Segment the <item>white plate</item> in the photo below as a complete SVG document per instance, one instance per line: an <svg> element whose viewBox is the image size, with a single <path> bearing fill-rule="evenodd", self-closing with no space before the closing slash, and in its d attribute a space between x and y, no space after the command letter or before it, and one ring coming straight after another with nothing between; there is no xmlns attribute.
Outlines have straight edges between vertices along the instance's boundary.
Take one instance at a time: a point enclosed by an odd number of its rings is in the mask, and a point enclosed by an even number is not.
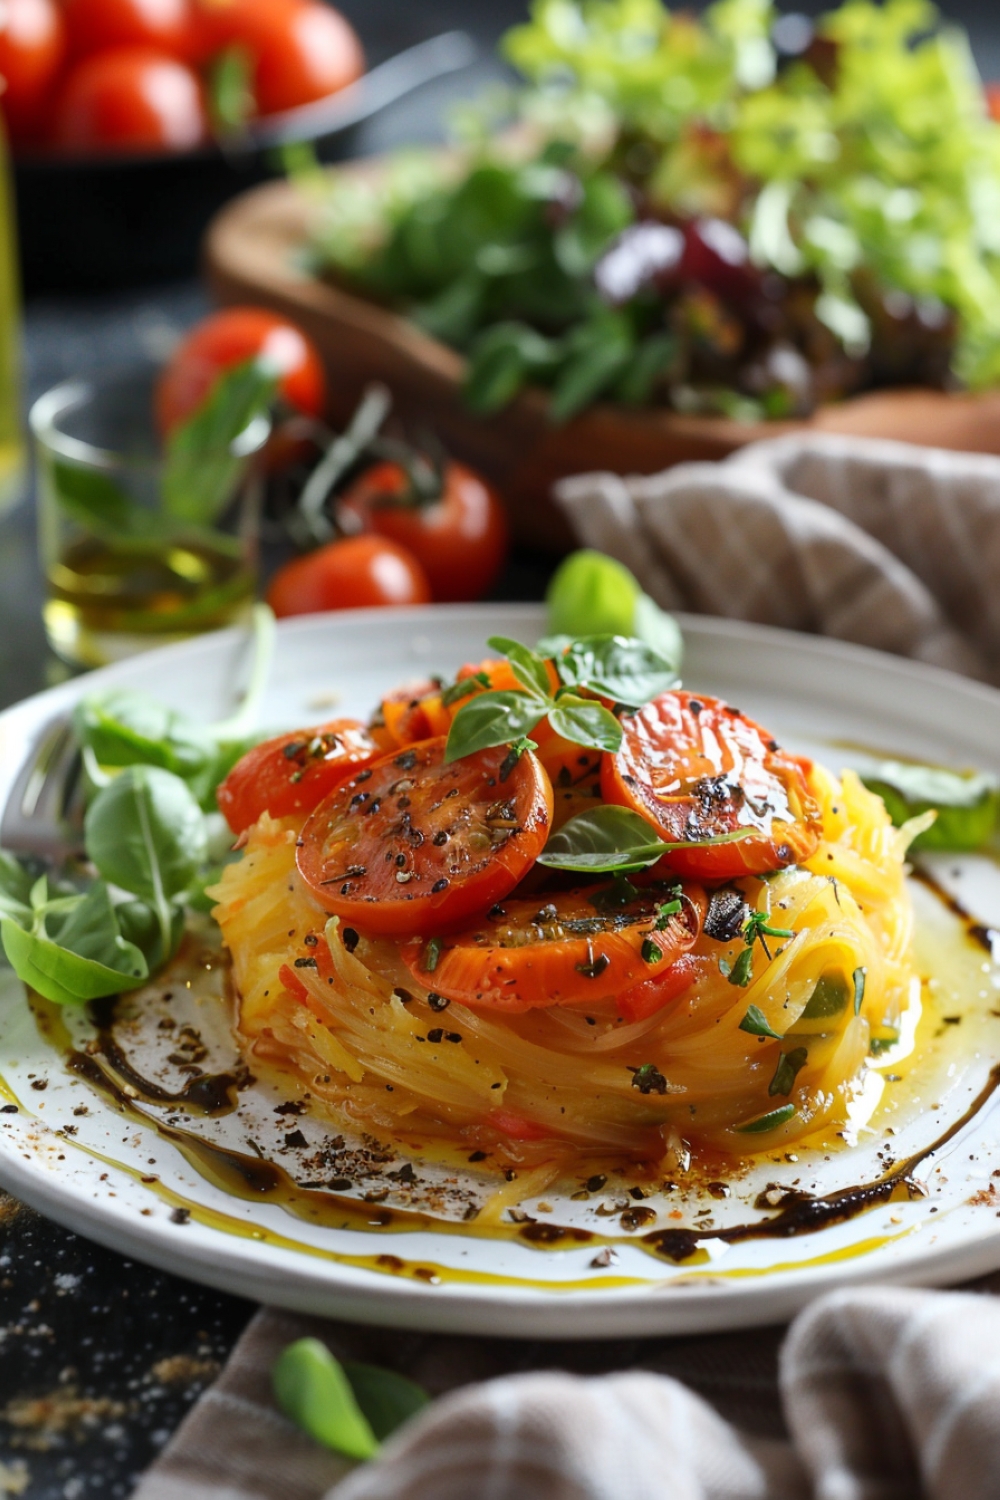
<svg viewBox="0 0 1000 1500"><path fill-rule="evenodd" d="M458 1234L373 1232L312 1227L266 1199L251 1203L218 1190L157 1134L132 1122L62 1066L61 1056L40 1034L19 983L5 969L0 972L0 1082L19 1112L0 1114L0 1183L57 1221L129 1255L250 1298L358 1320L429 1329L553 1337L636 1335L728 1328L783 1319L823 1289L858 1281L943 1283L1000 1267L1000 1221L989 1174L1000 1161L1000 1111L988 1104L919 1170L928 1196L874 1207L850 1220L795 1239L710 1244L708 1263L678 1266L644 1252L623 1233L614 1267L592 1269L593 1247L552 1251ZM851 758L836 742L853 742L945 764L1000 770L1000 693L957 677L850 646L741 624L693 617L685 620L686 685L726 697L772 729L784 743L837 763ZM539 606L494 605L312 617L282 625L263 723L294 725L326 717L334 694L340 711L367 713L381 690L430 671L447 672L484 654L485 636L498 632L533 640L544 626ZM966 1024L942 1027L898 1114L880 1112L852 1149L768 1159L724 1201L684 1202L684 1224L701 1206L721 1225L753 1217L752 1198L767 1181L802 1182L823 1192L876 1176L886 1122L893 1120L892 1150L898 1158L926 1145L961 1116L1000 1056L1000 976L983 950L954 935L955 920L918 888L919 926L926 937L950 941L949 979L966 1009ZM246 641L229 631L132 660L33 698L0 715L0 807L34 732L83 693L114 684L152 689L162 700L208 720L230 712L246 661ZM1000 878L989 860L947 860L936 865L981 920L1000 923ZM563 1222L593 1223L594 1204L562 1200L553 1206ZM682 1199L649 1200L667 1228ZM385 1253L399 1258L393 1269L371 1269L367 1262ZM174 1222L178 1204L191 1211L187 1223Z"/></svg>

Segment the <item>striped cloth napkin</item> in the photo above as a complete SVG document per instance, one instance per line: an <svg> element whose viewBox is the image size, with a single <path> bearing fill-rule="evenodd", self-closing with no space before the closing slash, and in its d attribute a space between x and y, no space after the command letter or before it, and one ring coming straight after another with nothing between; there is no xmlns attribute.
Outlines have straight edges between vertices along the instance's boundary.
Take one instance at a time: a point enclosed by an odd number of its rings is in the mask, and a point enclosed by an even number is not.
<svg viewBox="0 0 1000 1500"><path fill-rule="evenodd" d="M979 1293L877 1288L830 1293L797 1317L780 1351L774 1329L694 1339L551 1345L367 1330L266 1309L253 1320L216 1385L201 1398L138 1489L132 1500L564 1500L990 1500L1000 1494L1000 1303L982 1292L1000 1292L1000 1276L979 1284ZM421 1381L440 1399L386 1444L377 1460L357 1469L318 1447L282 1417L271 1398L270 1369L284 1345L306 1335L321 1337L338 1357L377 1361Z"/></svg>
<svg viewBox="0 0 1000 1500"><path fill-rule="evenodd" d="M827 635L903 655L994 682L1000 677L1000 458L916 447L896 442L815 434L769 440L745 447L723 463L687 463L648 478L589 473L562 481L554 491L580 543L620 558L661 605Z"/></svg>

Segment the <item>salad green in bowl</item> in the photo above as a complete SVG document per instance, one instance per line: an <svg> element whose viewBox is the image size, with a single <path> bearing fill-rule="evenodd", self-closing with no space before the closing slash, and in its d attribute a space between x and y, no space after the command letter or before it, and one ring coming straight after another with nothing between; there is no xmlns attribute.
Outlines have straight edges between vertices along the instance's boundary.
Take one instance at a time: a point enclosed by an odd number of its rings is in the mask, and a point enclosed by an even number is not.
<svg viewBox="0 0 1000 1500"><path fill-rule="evenodd" d="M500 411L526 386L550 390L549 418L561 422L597 402L753 419L806 417L825 402L877 387L902 385L979 389L1000 383L1000 124L993 120L964 35L924 0L851 0L815 21L778 13L768 0L719 0L700 18L666 9L657 0L535 0L530 21L507 34L503 50L525 80L505 104L503 122L480 110L465 149L451 158L405 156L377 175L337 174L325 191L322 222L312 242L313 264L324 277L400 313L469 359L464 399L476 413Z"/></svg>

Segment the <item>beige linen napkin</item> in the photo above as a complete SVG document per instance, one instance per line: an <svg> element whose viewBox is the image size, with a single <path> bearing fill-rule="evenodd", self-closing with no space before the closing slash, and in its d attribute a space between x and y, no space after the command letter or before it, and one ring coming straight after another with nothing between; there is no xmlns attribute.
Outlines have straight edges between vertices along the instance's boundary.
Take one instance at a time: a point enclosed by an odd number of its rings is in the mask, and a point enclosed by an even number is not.
<svg viewBox="0 0 1000 1500"><path fill-rule="evenodd" d="M774 1329L690 1339L556 1345L367 1330L271 1310L257 1314L216 1385L203 1396L137 1490L132 1500L352 1500L920 1500L994 1500L1000 1492L1000 1302L982 1294L872 1288L835 1292L816 1302L796 1319L777 1360ZM377 1461L356 1469L312 1444L277 1412L270 1391L270 1367L285 1344L305 1335L321 1337L338 1356L373 1360L409 1374L442 1398L386 1445ZM783 1414L791 1442L777 1440ZM1000 1277L979 1286L1000 1290Z"/></svg>
<svg viewBox="0 0 1000 1500"><path fill-rule="evenodd" d="M662 605L834 636L1000 683L1000 458L927 449L896 442L817 435L769 440L747 447L722 463L689 463L647 478L586 473L561 482L554 492L581 543L609 553L627 564Z"/></svg>

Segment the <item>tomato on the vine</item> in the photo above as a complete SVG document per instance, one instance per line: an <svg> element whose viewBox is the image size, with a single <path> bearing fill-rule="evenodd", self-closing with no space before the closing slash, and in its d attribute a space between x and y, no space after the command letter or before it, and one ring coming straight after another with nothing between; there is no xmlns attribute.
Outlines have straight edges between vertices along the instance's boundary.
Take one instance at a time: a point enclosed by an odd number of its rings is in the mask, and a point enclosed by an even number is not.
<svg viewBox="0 0 1000 1500"><path fill-rule="evenodd" d="M78 58L123 46L150 46L182 60L189 60L193 55L193 19L189 0L61 0L68 30L71 50Z"/></svg>
<svg viewBox="0 0 1000 1500"><path fill-rule="evenodd" d="M156 416L161 431L165 436L202 406L221 374L251 358L259 360L280 377L278 389L282 399L295 410L318 418L326 403L326 383L322 360L314 345L294 323L261 307L237 306L214 312L197 324L178 344L161 374L155 394Z"/></svg>
<svg viewBox="0 0 1000 1500"><path fill-rule="evenodd" d="M454 460L446 462L437 484L432 480L426 495L404 464L383 461L362 473L338 500L338 515L407 547L423 564L437 602L460 602L480 599L496 580L506 556L507 526L504 509L497 492L469 467Z"/></svg>
<svg viewBox="0 0 1000 1500"><path fill-rule="evenodd" d="M0 108L12 134L18 140L30 138L41 130L50 93L64 61L67 43L64 17L55 0L8 0L0 9L0 75L5 85L0 98Z"/></svg>
<svg viewBox="0 0 1000 1500"><path fill-rule="evenodd" d="M267 591L267 601L278 617L315 613L331 610L375 606L426 604L432 602L431 590L426 575L417 560L403 548L383 537L359 536L331 542L291 561L277 571Z"/></svg>
<svg viewBox="0 0 1000 1500"><path fill-rule="evenodd" d="M239 761L217 789L218 806L232 831L238 835L255 823L266 810L274 818L310 813L338 783L382 752L361 722L344 718L310 729L286 733L251 748Z"/></svg>
<svg viewBox="0 0 1000 1500"><path fill-rule="evenodd" d="M298 107L329 95L357 80L364 71L364 57L359 38L344 17L330 6L314 0L195 0L199 52L206 57L225 49L239 46L250 59L250 86L259 114L266 115Z"/></svg>
<svg viewBox="0 0 1000 1500"><path fill-rule="evenodd" d="M410 937L419 932L428 937L467 921L506 896L531 867L546 842L552 815L552 788L536 757L525 752L502 777L507 747L485 750L449 763L444 760L445 738L439 737L382 756L344 782L318 806L304 825L297 850L298 870L316 898L329 911L365 932Z"/></svg>
<svg viewBox="0 0 1000 1500"><path fill-rule="evenodd" d="M666 854L656 868L697 879L728 879L751 873L763 873L808 860L818 845L822 827L820 809L810 793L803 761L782 751L770 735L736 709L707 695L676 691L662 694L637 712L620 718L623 736L619 752L602 757L601 788L605 801L631 808L649 821L664 840L682 846Z"/></svg>
<svg viewBox="0 0 1000 1500"><path fill-rule="evenodd" d="M85 58L71 71L57 102L52 139L67 152L140 151L188 150L199 146L208 138L208 123L200 81L190 68L169 55L147 47L121 47Z"/></svg>
<svg viewBox="0 0 1000 1500"><path fill-rule="evenodd" d="M663 890L653 887L640 891L626 904L604 911L599 904L608 887L500 901L470 928L444 939L429 960L426 944L410 944L401 955L415 978L425 987L470 1007L511 1014L537 1008L594 1003L626 989L664 977L697 940L707 903L700 887L689 887L682 902L667 901Z"/></svg>

